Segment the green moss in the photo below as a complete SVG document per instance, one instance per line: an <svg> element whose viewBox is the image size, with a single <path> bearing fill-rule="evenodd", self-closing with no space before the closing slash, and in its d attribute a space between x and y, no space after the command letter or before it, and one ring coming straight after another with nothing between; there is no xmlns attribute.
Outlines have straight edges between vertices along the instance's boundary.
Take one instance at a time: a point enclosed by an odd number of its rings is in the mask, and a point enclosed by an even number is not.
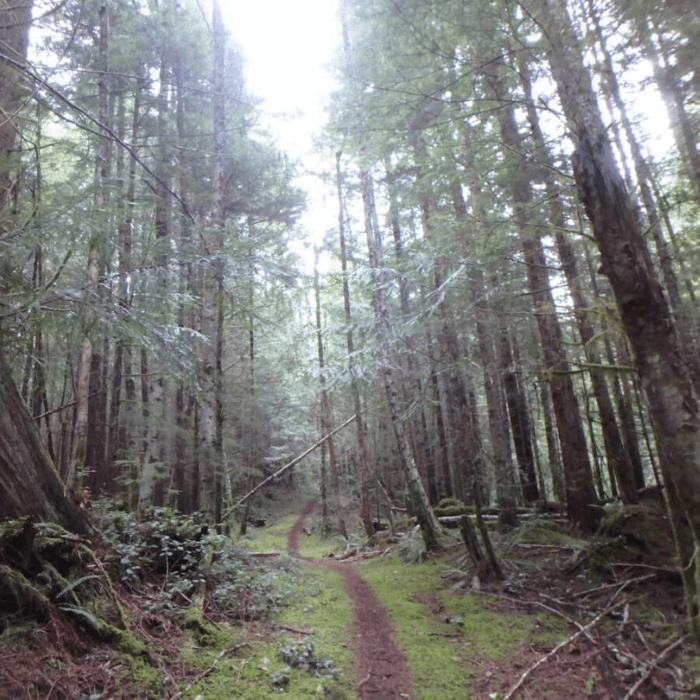
<svg viewBox="0 0 700 700"><path fill-rule="evenodd" d="M563 532L560 524L554 521L545 519L535 518L521 523L512 534L509 544L509 549L519 543L530 544L542 544L583 547L586 547L588 543L584 540L578 539Z"/></svg>
<svg viewBox="0 0 700 700"><path fill-rule="evenodd" d="M464 502L458 499L449 497L440 499L438 504L438 508L457 507L465 507Z"/></svg>
<svg viewBox="0 0 700 700"><path fill-rule="evenodd" d="M315 528L310 535L303 533L300 536L298 542L298 552L300 556L311 558L325 558L332 552L338 551L344 547L341 540L337 535L324 535L320 528Z"/></svg>
<svg viewBox="0 0 700 700"><path fill-rule="evenodd" d="M606 540L615 540L615 546L601 547L601 556L618 561L626 561L664 568L671 568L675 566L676 549L670 524L664 506L654 501L646 501L637 505L632 505L617 509L605 515L593 544L593 550L597 545L606 544Z"/></svg>
<svg viewBox="0 0 700 700"><path fill-rule="evenodd" d="M202 647L222 648L230 639L227 628L218 627L204 618L201 608L197 605L192 605L185 610L182 622L185 629L191 632L197 644Z"/></svg>
<svg viewBox="0 0 700 700"><path fill-rule="evenodd" d="M265 552L275 551L282 552L286 551L287 541L287 532L292 528L299 515L291 514L282 518L274 524L264 528L248 528L248 534L237 542L242 546L251 550Z"/></svg>
<svg viewBox="0 0 700 700"><path fill-rule="evenodd" d="M437 517L457 516L460 515L470 514L474 512L474 508L463 505L449 505L447 506L434 508L434 512Z"/></svg>
<svg viewBox="0 0 700 700"><path fill-rule="evenodd" d="M129 661L129 668L128 681L139 688L138 698L157 700L163 696L161 678L159 671L155 668L148 664L145 660L132 657Z"/></svg>
<svg viewBox="0 0 700 700"><path fill-rule="evenodd" d="M431 614L424 603L414 597L421 592L434 591L436 582L439 578L439 570L434 562L411 566L409 576L406 567L393 555L388 558L378 558L370 561L358 568L375 590L386 608L397 632L397 641L404 650L411 671L413 687L419 699L430 700L438 697L447 698L468 697L470 667L464 663L461 647L446 635L458 633L458 628Z"/></svg>
<svg viewBox="0 0 700 700"><path fill-rule="evenodd" d="M336 573L322 568L311 572L301 584L306 595L295 604L281 611L279 618L280 623L294 628L314 632L315 644L319 654L330 657L338 665L344 668L350 668L352 657L347 647L347 642L352 626L352 614L348 598L341 577Z"/></svg>
<svg viewBox="0 0 700 700"><path fill-rule="evenodd" d="M183 700L191 700L199 695L204 700L227 700L235 698L250 700L269 700L280 696L281 690L274 686L270 677L283 671L287 665L276 655L281 643L291 640L312 639L317 657L329 657L342 671L342 677L338 680L315 677L302 670L291 668L283 674L290 678L282 693L289 700L305 700L311 697L327 697L345 700L352 698L350 672L352 657L346 645L351 627L351 613L341 578L332 571L310 569L295 583L296 591L293 603L280 611L277 621L284 627L313 632L313 636L297 635L283 628L272 638L257 641L249 640L249 646L241 647L236 655L223 657L217 664L216 669L196 684L183 696ZM213 663L221 649L233 647L239 642L243 633L240 629L222 628L219 643L214 647L201 648L192 641L182 653L182 662L206 669Z"/></svg>
<svg viewBox="0 0 700 700"><path fill-rule="evenodd" d="M469 659L486 657L496 660L504 657L522 643L560 640L566 635L563 623L554 617L498 612L489 609L487 599L466 595L454 595L441 588L440 566L432 561L411 567L409 576L404 565L395 557L373 559L358 568L373 587L387 609L410 667L417 699L430 700L437 698L469 698L477 671ZM439 614L432 612L428 597L435 595L441 605Z"/></svg>

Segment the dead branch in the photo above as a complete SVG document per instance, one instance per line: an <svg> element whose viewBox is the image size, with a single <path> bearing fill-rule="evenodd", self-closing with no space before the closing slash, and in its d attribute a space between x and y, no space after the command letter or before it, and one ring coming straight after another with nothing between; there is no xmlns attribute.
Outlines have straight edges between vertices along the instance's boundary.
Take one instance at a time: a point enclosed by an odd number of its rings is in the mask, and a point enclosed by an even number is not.
<svg viewBox="0 0 700 700"><path fill-rule="evenodd" d="M309 631L297 629L290 626L280 624L276 622L275 627L297 634L306 635L310 635L315 633L313 631Z"/></svg>
<svg viewBox="0 0 700 700"><path fill-rule="evenodd" d="M631 700L635 697L637 692L650 676L654 669L658 667L658 663L662 661L669 653L683 642L688 637L685 634L676 640L657 655L648 663L648 667L646 671L636 683L630 689L625 696L623 700Z"/></svg>
<svg viewBox="0 0 700 700"><path fill-rule="evenodd" d="M600 619L622 604L622 600L599 614L589 623L583 627L579 625L579 629L572 635L554 648L523 673L518 681L508 692L502 700L510 700L520 688L528 677L540 666L545 663L554 656L562 649L568 645L581 635L585 634L597 624Z"/></svg>
<svg viewBox="0 0 700 700"><path fill-rule="evenodd" d="M654 573L628 580L621 583L615 583L607 584L576 593L572 594L572 598L584 597L593 593L601 592L613 588L620 588L615 593L617 596L621 590L631 584L645 581L655 577L658 575Z"/></svg>
<svg viewBox="0 0 700 700"><path fill-rule="evenodd" d="M294 459L270 476L266 478L230 507L227 512L227 515L244 503L265 485L277 478L287 471L337 433L355 420L356 415L348 419L341 425L337 427Z"/></svg>

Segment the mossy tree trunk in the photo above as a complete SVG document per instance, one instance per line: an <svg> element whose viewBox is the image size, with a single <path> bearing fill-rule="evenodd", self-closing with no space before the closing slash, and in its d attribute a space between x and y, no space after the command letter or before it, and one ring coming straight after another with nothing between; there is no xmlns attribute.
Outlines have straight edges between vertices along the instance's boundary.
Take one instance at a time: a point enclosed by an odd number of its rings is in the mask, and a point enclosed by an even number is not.
<svg viewBox="0 0 700 700"><path fill-rule="evenodd" d="M80 510L71 494L65 489L41 440L38 429L16 387L4 357L0 353L0 517L14 517L31 516L38 521L53 521L78 534L92 535L92 529L84 511Z"/></svg>

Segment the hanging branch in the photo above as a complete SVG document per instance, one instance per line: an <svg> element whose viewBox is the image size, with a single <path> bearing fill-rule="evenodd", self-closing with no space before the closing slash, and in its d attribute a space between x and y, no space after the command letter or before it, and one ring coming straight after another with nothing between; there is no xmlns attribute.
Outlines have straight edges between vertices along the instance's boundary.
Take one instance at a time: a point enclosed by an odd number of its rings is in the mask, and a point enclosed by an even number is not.
<svg viewBox="0 0 700 700"><path fill-rule="evenodd" d="M317 448L334 435L355 420L356 415L354 415L333 430L290 462L268 477L261 482L235 503L228 509L229 513L243 504L259 490L267 484L277 478L290 469Z"/></svg>

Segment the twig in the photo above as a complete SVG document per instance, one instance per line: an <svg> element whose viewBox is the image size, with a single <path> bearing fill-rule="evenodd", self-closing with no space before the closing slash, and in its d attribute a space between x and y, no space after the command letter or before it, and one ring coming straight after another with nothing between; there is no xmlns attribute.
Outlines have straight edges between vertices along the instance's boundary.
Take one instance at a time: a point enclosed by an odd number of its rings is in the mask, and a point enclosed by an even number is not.
<svg viewBox="0 0 700 700"><path fill-rule="evenodd" d="M372 673L370 672L364 680L360 682L357 686L357 691L359 691L363 685L365 685L371 678Z"/></svg>
<svg viewBox="0 0 700 700"><path fill-rule="evenodd" d="M600 619L611 612L615 608L621 606L622 600L599 614L589 623L585 626L580 628L571 636L562 642L540 659L532 666L523 673L518 681L508 692L502 700L510 700L523 684L528 677L541 665L557 654L561 650L581 635L586 633L597 624Z"/></svg>
<svg viewBox="0 0 700 700"><path fill-rule="evenodd" d="M649 662L647 670L625 695L624 700L632 700L632 698L636 697L636 693L639 689L650 676L654 669L657 668L658 663L664 659L669 653L686 639L687 635L684 635L668 646Z"/></svg>
<svg viewBox="0 0 700 700"><path fill-rule="evenodd" d="M314 631L307 631L298 629L288 626L277 623L278 624L274 625L280 629L283 629L297 634L308 635L314 634Z"/></svg>
<svg viewBox="0 0 700 700"><path fill-rule="evenodd" d="M573 594L571 597L574 598L584 597L595 592L601 592L611 588L619 587L619 590L615 594L616 597L622 589L631 584L641 582L656 577L658 574L653 573L643 576L627 580L622 583L617 583L607 584Z"/></svg>

